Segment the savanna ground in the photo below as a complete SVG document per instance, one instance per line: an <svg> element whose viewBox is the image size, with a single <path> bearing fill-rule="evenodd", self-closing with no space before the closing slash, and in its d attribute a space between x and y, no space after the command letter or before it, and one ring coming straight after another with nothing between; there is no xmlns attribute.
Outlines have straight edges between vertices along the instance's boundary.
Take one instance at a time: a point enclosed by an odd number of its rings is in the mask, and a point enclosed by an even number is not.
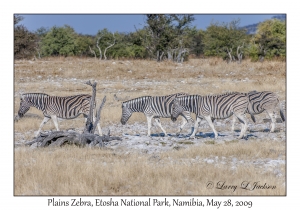
<svg viewBox="0 0 300 210"><path fill-rule="evenodd" d="M176 136L181 120L174 123L169 119L162 119L161 123L169 135L165 137L158 135L162 132L154 121L151 131L153 137L146 137L147 127L145 115L135 112L125 126L121 126L121 101L145 95L166 95L178 92L201 95L222 93L232 91L247 92L253 90L261 91L266 90L275 92L285 108L286 96L286 63L279 61L268 61L261 63L254 63L247 60L240 64L234 63L228 64L220 59L191 59L183 64L138 60L116 60L102 61L91 59L61 58L51 58L34 61L16 60L14 70L14 115L16 115L19 107L19 93L38 92L62 96L86 93L91 94L91 87L82 83L89 80L97 82L97 104L107 95L106 103L101 113L101 126L104 133L110 131L111 135L122 137L123 142L113 141L106 144L104 148L82 148L72 145L66 145L60 148L32 148L19 145L32 139L43 118L42 112L32 107L24 118L14 123L14 139L16 146L14 152L14 195L21 195L286 195L286 140L285 123L276 123L275 133L269 133L269 125L266 112L256 116L257 122L253 123L248 115L249 128L246 139L237 140L240 128L237 122L235 133L230 131L232 119L216 120L214 124L220 136L216 141L206 122L202 122L195 139L188 139L191 124L186 125L180 136ZM63 120L59 122L60 130L74 129L81 133L84 126L83 116L72 120ZM44 126L43 131L55 130L54 123L50 121Z"/></svg>

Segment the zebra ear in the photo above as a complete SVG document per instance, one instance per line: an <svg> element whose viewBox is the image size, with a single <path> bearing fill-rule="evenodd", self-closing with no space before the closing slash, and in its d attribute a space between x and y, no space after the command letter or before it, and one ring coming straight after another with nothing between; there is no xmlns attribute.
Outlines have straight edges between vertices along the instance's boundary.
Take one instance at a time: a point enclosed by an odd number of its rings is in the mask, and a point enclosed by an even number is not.
<svg viewBox="0 0 300 210"><path fill-rule="evenodd" d="M173 101L173 104L171 105L177 105L178 103L178 99L176 97Z"/></svg>

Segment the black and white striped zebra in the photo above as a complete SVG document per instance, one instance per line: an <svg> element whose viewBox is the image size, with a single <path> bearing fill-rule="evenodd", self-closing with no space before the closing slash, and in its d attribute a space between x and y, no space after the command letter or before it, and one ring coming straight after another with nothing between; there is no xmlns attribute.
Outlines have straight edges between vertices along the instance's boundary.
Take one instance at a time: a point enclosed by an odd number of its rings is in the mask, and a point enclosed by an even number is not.
<svg viewBox="0 0 300 210"><path fill-rule="evenodd" d="M73 119L77 117L82 113L86 119L90 109L90 105L91 95L85 94L69 96L64 97L56 96L51 96L46 94L40 93L26 93L21 95L20 100L20 107L17 115L15 119L17 120L23 117L26 112L31 108L29 107L35 107L43 112L44 118L35 136L36 137L38 136L43 126L51 119L52 119L58 132L59 130L57 118L68 119ZM98 126L99 135L102 135L100 124L98 123L97 128Z"/></svg>
<svg viewBox="0 0 300 210"><path fill-rule="evenodd" d="M252 119L255 124L256 121L254 115L260 114L265 110L270 117L271 119L271 125L270 132L274 132L275 128L276 116L276 112L279 107L280 113L280 115L283 122L285 121L285 118L282 107L280 105L278 97L276 94L270 91L264 91L260 92L254 91L248 92L249 102L246 112L250 114ZM236 119L237 118L233 117L232 131L234 131L234 127Z"/></svg>
<svg viewBox="0 0 300 210"><path fill-rule="evenodd" d="M235 92L233 93L227 93L219 95L206 95L208 96L193 95L178 97L174 99L171 111L171 118L174 122L180 114L186 111L196 113L196 119L194 129L194 131L190 137L190 138L194 138L202 118L204 118L212 129L215 135L215 138L217 138L218 134L213 125L212 119L224 119L229 117L234 114L240 121L243 125L239 138L243 138L247 129L247 121L245 116L245 112L249 103L247 94L244 94Z"/></svg>
<svg viewBox="0 0 300 210"><path fill-rule="evenodd" d="M151 121L153 117L156 122L167 137L167 134L160 122L160 117L165 118L171 118L171 106L172 102L176 97L180 96L189 95L185 93L177 93L172 95L162 96L145 96L129 100L122 103L122 115L121 122L124 126L128 120L131 116L133 112L140 112L144 113L147 119L148 125L148 136L152 135L150 131L151 125ZM190 120L193 122L189 112L187 111L180 114L183 116L183 123L180 127L179 133L182 129L186 124Z"/></svg>

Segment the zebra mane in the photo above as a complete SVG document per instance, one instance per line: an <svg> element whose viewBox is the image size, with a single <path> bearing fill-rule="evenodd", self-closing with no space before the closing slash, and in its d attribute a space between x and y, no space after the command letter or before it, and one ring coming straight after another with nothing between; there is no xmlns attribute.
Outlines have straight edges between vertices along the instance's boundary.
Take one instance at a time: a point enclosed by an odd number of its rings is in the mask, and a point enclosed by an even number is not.
<svg viewBox="0 0 300 210"><path fill-rule="evenodd" d="M151 96L141 96L141 97L130 99L126 101L123 101L122 104L129 103L135 101L142 100L147 98L148 99L153 97Z"/></svg>
<svg viewBox="0 0 300 210"><path fill-rule="evenodd" d="M31 96L50 96L48 94L40 93L24 93L20 95L20 98L23 99L26 97Z"/></svg>
<svg viewBox="0 0 300 210"><path fill-rule="evenodd" d="M182 92L178 93L172 94L165 96L167 97L176 95L174 96L179 97L190 95L189 94Z"/></svg>
<svg viewBox="0 0 300 210"><path fill-rule="evenodd" d="M209 94L209 96L225 96L235 94L242 94L240 92L234 91L231 91L227 92L219 94Z"/></svg>
<svg viewBox="0 0 300 210"><path fill-rule="evenodd" d="M255 90L251 90L253 91L250 91L246 94L250 94L248 95L253 94L258 92Z"/></svg>

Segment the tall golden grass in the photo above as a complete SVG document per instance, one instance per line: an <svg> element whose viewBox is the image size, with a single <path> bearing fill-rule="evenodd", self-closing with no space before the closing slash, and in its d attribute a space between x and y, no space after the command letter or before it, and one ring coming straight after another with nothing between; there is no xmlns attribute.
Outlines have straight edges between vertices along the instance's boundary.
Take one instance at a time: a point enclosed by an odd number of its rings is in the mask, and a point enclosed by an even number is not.
<svg viewBox="0 0 300 210"><path fill-rule="evenodd" d="M282 146L279 142L265 141L260 143L254 142L225 144L217 146L209 144L186 149L170 151L155 155L139 154L134 152L128 153L117 153L111 150L80 148L74 146L52 149L48 148L32 150L24 148L20 148L15 151L15 195L285 195L285 177L276 177L272 170L268 171L261 165L249 164L257 159L276 158L280 152L284 156L286 151L281 151ZM251 182L252 187L254 182L266 183L271 186L276 186L275 189L244 190L240 188L243 181ZM213 181L215 185L219 182L226 181L227 185L237 185L237 190L220 190L215 187L210 189L206 186L209 181ZM198 160L208 157L213 158L218 157L219 161L216 165ZM231 161L233 157L246 162L232 168ZM285 166L281 165L278 169L285 175ZM221 160L229 161L222 164Z"/></svg>
<svg viewBox="0 0 300 210"><path fill-rule="evenodd" d="M266 171L262 165L251 164L251 161L266 159L277 159L280 151L281 158L285 158L285 142L275 142L269 139L261 139L248 141L238 141L226 144L204 144L183 149L160 153L156 155L142 154L131 151L117 151L106 149L98 149L78 148L74 146L68 146L60 148L31 149L24 147L15 149L14 168L14 195L21 195L285 195L285 176L278 177L271 171ZM261 63L255 63L245 60L240 64L234 63L228 64L219 58L203 59L192 59L182 64L141 60L115 60L101 61L93 59L65 58L47 58L35 61L16 60L14 71L14 112L16 116L19 106L19 94L25 92L42 92L51 95L63 96L86 93L91 95L91 88L83 83L88 80L98 81L96 99L99 103L106 94L106 103L101 113L101 123L102 127L120 122L121 114L121 101L114 100L114 93L120 98L133 98L145 95L165 95L180 92L186 92L190 94L213 94L231 91L247 92L253 90L270 90L278 94L280 100L286 100L286 63L279 61L268 61ZM14 123L15 141L19 141L21 133L22 139L31 140L43 117L41 112L32 107L24 118ZM205 185L209 181L217 182L223 180L230 184L240 185L242 181L258 181L276 186L275 190L255 190L251 191L239 189L234 192L226 190L212 189L207 189ZM217 157L230 160L234 157L250 164L238 164L236 169L232 170L230 161L225 164L211 164L198 160ZM80 117L75 119L58 123L61 129L74 128L84 128L84 119ZM145 117L141 114L135 113L127 123L145 122ZM54 130L54 124L50 121L44 126L43 130ZM285 164L277 168L285 175Z"/></svg>

